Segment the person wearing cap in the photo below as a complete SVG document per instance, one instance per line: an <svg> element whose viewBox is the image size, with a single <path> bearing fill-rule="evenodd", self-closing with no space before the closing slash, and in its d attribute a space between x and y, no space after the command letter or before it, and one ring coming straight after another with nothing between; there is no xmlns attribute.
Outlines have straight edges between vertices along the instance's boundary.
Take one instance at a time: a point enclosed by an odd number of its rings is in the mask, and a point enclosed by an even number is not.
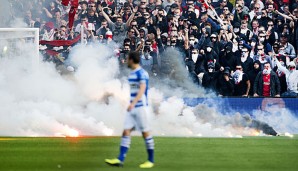
<svg viewBox="0 0 298 171"><path fill-rule="evenodd" d="M234 92L234 83L232 78L231 77L230 73L230 69L229 67L225 67L223 71L220 75L219 77L216 85L218 94L220 95L218 96L232 96Z"/></svg>
<svg viewBox="0 0 298 171"><path fill-rule="evenodd" d="M282 65L279 60L278 61L276 57L274 57L274 61L276 64L279 70L286 74L287 90L287 92L283 93L282 96L285 97L297 97L298 95L298 71L296 69L296 65L293 61L288 63L287 68L283 66Z"/></svg>
<svg viewBox="0 0 298 171"><path fill-rule="evenodd" d="M292 59L296 58L296 54L294 46L288 42L289 36L290 35L286 33L282 33L280 36L280 42L282 47L284 47L285 54L286 54Z"/></svg>
<svg viewBox="0 0 298 171"><path fill-rule="evenodd" d="M244 47L241 50L241 56L236 59L238 60L236 60L238 64L242 64L241 65L244 73L247 73L253 69L253 59L248 56L250 56L249 53L250 53L248 48Z"/></svg>
<svg viewBox="0 0 298 171"><path fill-rule="evenodd" d="M47 22L44 26L44 33L41 40L51 41L54 40L54 36L55 32L54 27L54 23L52 22Z"/></svg>
<svg viewBox="0 0 298 171"><path fill-rule="evenodd" d="M258 96L269 97L280 97L280 84L278 76L276 75L274 71L272 71L270 63L265 63L264 65L264 69L258 73L258 74L255 79L253 91L254 91L254 97L260 97Z"/></svg>
<svg viewBox="0 0 298 171"><path fill-rule="evenodd" d="M237 65L237 60L235 55L232 50L233 44L230 42L229 42L224 46L223 51L220 52L219 57L220 55L219 60L219 64L223 67L229 67L230 69L230 70L234 71L235 69L236 63Z"/></svg>

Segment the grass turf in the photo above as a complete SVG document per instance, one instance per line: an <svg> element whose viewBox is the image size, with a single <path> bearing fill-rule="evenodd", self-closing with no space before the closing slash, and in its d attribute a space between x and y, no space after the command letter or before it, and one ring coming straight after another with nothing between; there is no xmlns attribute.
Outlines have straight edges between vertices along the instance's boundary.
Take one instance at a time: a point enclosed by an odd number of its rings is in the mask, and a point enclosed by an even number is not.
<svg viewBox="0 0 298 171"><path fill-rule="evenodd" d="M298 166L298 136L293 138L281 137L260 137L238 138L175 138L155 137L156 147L156 167L150 170L163 171L179 171L183 170L192 171L198 170L217 171L243 171L288 170L297 170ZM0 171L18 171L22 170L33 171L51 171L55 170L76 171L111 171L115 170L132 171L139 170L138 165L146 160L147 156L143 140L141 137L133 137L131 147L128 154L124 168L117 168L108 166L104 162L105 158L114 158L118 153L120 137L95 137L93 138L0 138Z"/></svg>

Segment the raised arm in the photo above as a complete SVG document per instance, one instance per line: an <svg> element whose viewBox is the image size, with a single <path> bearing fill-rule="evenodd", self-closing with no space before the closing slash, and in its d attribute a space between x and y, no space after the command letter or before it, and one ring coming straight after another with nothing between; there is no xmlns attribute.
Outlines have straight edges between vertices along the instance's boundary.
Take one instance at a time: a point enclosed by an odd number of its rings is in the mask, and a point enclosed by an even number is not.
<svg viewBox="0 0 298 171"><path fill-rule="evenodd" d="M289 72L286 67L282 66L280 62L275 58L277 57L274 57L274 61L278 68L280 70L285 73L288 73Z"/></svg>
<svg viewBox="0 0 298 171"><path fill-rule="evenodd" d="M103 6L99 6L99 10L101 11L103 16L107 21L109 23L113 23L108 15L105 13L103 9L105 9L101 7Z"/></svg>
<svg viewBox="0 0 298 171"><path fill-rule="evenodd" d="M294 19L289 16L282 13L277 10L275 10L276 13L281 16L289 20L294 21L292 20Z"/></svg>
<svg viewBox="0 0 298 171"><path fill-rule="evenodd" d="M133 12L130 16L126 23L126 26L129 27L131 22L134 18L135 14L138 10L138 6L137 6L132 10Z"/></svg>
<svg viewBox="0 0 298 171"><path fill-rule="evenodd" d="M142 54L143 52L144 47L143 49L144 46L144 39L141 39L141 43L140 44L135 51L139 52L140 51L142 50Z"/></svg>
<svg viewBox="0 0 298 171"><path fill-rule="evenodd" d="M43 8L43 9L45 12L47 16L47 17L52 18L53 18L53 15L49 12L47 8Z"/></svg>

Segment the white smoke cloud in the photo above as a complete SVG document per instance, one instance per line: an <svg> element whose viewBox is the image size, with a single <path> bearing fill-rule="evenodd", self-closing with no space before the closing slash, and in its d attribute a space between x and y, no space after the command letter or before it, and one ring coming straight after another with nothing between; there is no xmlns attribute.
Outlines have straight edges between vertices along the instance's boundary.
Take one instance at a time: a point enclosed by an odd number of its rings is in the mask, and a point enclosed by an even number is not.
<svg viewBox="0 0 298 171"><path fill-rule="evenodd" d="M0 136L62 136L91 135L121 135L125 113L129 100L129 88L125 78L119 78L120 71L117 59L110 58L113 49L102 46L75 47L71 54L71 62L77 69L74 74L66 75L59 74L52 63L40 63L38 67L32 66L34 58L34 45L19 41L12 51L8 40L0 40ZM210 101L211 107L207 104L200 104L195 107L190 107L185 105L182 98L186 96L191 97L212 97L212 94L206 94L204 90L196 87L186 78L187 74L177 51L167 50L163 59L173 62L167 66L174 67L176 71L172 78L160 79L151 79L150 100L152 107L152 130L154 135L171 136L197 136L220 137L240 137L246 135L259 135L258 131L247 127L247 123L239 113L222 114L218 108L220 104ZM277 109L272 108L266 112L254 111L253 117L272 126L279 132L298 133L298 119L287 109ZM0 8L0 27L26 27L23 19L18 18L8 21L7 15L10 9L9 1L2 1ZM19 35L13 32L14 37ZM8 48L7 53L4 47ZM0 37L4 36L2 32Z"/></svg>
<svg viewBox="0 0 298 171"><path fill-rule="evenodd" d="M18 47L19 52L15 52L15 56L0 58L0 136L70 136L77 135L77 131L80 135L120 135L123 127L123 123L129 99L129 87L125 78L119 78L120 71L117 59L111 57L113 50L105 46L78 46L73 49L70 56L72 65L76 66L76 72L68 75L61 75L52 63L47 63L41 62L38 67L32 67L32 57L33 59L32 44L24 44ZM246 135L252 135L257 131L247 127L245 122L240 114L235 113L230 115L223 115L215 104L211 107L206 104L200 104L195 107L190 107L185 105L181 97L186 93L185 89L192 86L190 83L182 89L175 81L163 81L163 87L159 83L151 82L150 96L149 98L153 108L151 113L152 121L152 130L154 135L169 136L239 137ZM281 114L268 122L280 131L288 132L292 133L298 130L297 125L297 119L293 121L294 116ZM191 89L190 91L196 92L196 96L207 97L201 89ZM264 121L268 121L269 115L255 115L257 119ZM284 126L289 123L294 123L296 127L292 127ZM184 78L178 76L179 80Z"/></svg>

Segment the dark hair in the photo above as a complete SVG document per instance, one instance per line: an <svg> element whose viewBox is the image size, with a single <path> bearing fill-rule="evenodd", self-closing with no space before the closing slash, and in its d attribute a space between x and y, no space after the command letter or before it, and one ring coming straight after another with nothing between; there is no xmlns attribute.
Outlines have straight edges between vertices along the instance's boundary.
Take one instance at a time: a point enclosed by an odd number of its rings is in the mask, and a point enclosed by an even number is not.
<svg viewBox="0 0 298 171"><path fill-rule="evenodd" d="M81 16L81 19L84 19L88 18L87 15L85 15L85 14Z"/></svg>
<svg viewBox="0 0 298 171"><path fill-rule="evenodd" d="M130 61L131 59L135 64L139 64L140 62L140 56L139 52L135 51L131 51L133 52L129 52L128 56Z"/></svg>
<svg viewBox="0 0 298 171"><path fill-rule="evenodd" d="M265 62L264 65L269 64L271 66L270 62Z"/></svg>

